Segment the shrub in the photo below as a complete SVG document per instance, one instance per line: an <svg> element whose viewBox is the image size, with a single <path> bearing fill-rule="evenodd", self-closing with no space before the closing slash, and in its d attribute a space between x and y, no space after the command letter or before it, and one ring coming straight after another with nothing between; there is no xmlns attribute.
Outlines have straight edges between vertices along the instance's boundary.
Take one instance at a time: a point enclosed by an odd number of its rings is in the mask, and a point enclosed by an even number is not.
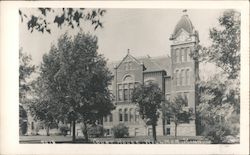
<svg viewBox="0 0 250 155"><path fill-rule="evenodd" d="M119 125L115 126L112 128L113 132L115 138L121 138L128 137L129 136L128 127L127 127L123 124L117 124Z"/></svg>
<svg viewBox="0 0 250 155"><path fill-rule="evenodd" d="M62 135L66 136L68 131L70 131L69 127L67 125L63 125L59 127L59 129Z"/></svg>
<svg viewBox="0 0 250 155"><path fill-rule="evenodd" d="M89 137L95 137L93 138L102 137L103 136L104 130L103 126L99 125L93 125L88 128L88 133Z"/></svg>

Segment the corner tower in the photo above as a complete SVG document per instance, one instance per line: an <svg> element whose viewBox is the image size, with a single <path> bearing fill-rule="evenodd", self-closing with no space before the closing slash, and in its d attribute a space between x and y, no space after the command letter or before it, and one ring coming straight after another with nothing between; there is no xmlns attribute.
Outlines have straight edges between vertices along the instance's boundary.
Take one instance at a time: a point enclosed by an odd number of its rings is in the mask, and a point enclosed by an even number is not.
<svg viewBox="0 0 250 155"><path fill-rule="evenodd" d="M172 88L171 97L173 98L177 96L182 96L187 102L187 108L192 108L195 113L195 106L197 102L196 87L196 81L198 78L198 71L199 69L198 62L190 55L195 53L195 47L199 42L199 38L198 33L195 29L189 17L185 14L180 19L175 27L170 39L172 42L171 46L172 76ZM195 120L192 120L187 123L180 124L177 134L181 136L184 135L188 135L192 136L196 135L196 131Z"/></svg>

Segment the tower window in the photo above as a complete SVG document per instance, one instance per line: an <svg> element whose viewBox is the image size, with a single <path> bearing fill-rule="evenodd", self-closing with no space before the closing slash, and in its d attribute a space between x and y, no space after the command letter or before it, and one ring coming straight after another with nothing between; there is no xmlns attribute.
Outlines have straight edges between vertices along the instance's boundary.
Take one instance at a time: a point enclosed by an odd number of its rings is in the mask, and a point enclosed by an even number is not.
<svg viewBox="0 0 250 155"><path fill-rule="evenodd" d="M179 70L176 70L176 86L179 86L180 84L180 77Z"/></svg>
<svg viewBox="0 0 250 155"><path fill-rule="evenodd" d="M189 46L186 50L187 56L187 61L190 61L191 60L190 55L190 50Z"/></svg>
<svg viewBox="0 0 250 155"><path fill-rule="evenodd" d="M186 85L190 85L190 70L188 68L186 71Z"/></svg>
<svg viewBox="0 0 250 155"><path fill-rule="evenodd" d="M175 52L175 62L178 63L179 61L179 49L176 49Z"/></svg>
<svg viewBox="0 0 250 155"><path fill-rule="evenodd" d="M181 80L180 78L181 82L180 80L180 85L185 85L185 71L183 70L181 70Z"/></svg>
<svg viewBox="0 0 250 155"><path fill-rule="evenodd" d="M187 52L187 48L185 48L184 51L184 61L187 62L187 56L188 58Z"/></svg>
<svg viewBox="0 0 250 155"><path fill-rule="evenodd" d="M180 62L184 62L184 48L181 48L180 55Z"/></svg>

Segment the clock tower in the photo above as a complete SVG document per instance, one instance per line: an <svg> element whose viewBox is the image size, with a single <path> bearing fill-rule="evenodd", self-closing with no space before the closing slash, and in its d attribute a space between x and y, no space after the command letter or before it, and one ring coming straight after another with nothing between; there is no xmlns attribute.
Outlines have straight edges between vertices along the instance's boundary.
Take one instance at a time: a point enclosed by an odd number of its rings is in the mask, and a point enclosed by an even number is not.
<svg viewBox="0 0 250 155"><path fill-rule="evenodd" d="M184 14L181 18L177 24L170 38L172 42L171 49L171 58L172 64L171 62L172 72L171 85L172 91L171 96L172 100L174 97L181 96L187 101L186 108L192 108L195 113L195 106L197 102L196 85L196 81L198 78L198 72L199 68L198 63L191 55L195 53L195 47L199 42L198 32L194 28L188 16L189 15ZM180 124L177 134L181 136L182 135L188 135L192 136L196 135L195 119L186 123Z"/></svg>

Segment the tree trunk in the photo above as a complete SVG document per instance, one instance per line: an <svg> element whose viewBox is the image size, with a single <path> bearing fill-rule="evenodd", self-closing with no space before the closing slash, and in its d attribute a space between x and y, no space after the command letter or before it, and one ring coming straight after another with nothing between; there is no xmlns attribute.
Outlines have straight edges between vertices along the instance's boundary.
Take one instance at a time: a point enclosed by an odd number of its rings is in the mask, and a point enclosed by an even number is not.
<svg viewBox="0 0 250 155"><path fill-rule="evenodd" d="M88 142L88 135L87 128L87 124L88 123L84 122L84 128L83 132L85 139L86 142Z"/></svg>
<svg viewBox="0 0 250 155"><path fill-rule="evenodd" d="M152 125L153 139L153 141L155 144L157 139L156 138L156 126L154 125Z"/></svg>
<svg viewBox="0 0 250 155"><path fill-rule="evenodd" d="M75 134L75 120L73 120L72 123L72 129L73 127L72 131L73 129L72 134L72 142L75 142L75 137L76 139Z"/></svg>
<svg viewBox="0 0 250 155"><path fill-rule="evenodd" d="M49 136L50 135L49 132L50 125L47 125L46 128L46 136Z"/></svg>
<svg viewBox="0 0 250 155"><path fill-rule="evenodd" d="M177 123L175 123L175 139L177 135Z"/></svg>

